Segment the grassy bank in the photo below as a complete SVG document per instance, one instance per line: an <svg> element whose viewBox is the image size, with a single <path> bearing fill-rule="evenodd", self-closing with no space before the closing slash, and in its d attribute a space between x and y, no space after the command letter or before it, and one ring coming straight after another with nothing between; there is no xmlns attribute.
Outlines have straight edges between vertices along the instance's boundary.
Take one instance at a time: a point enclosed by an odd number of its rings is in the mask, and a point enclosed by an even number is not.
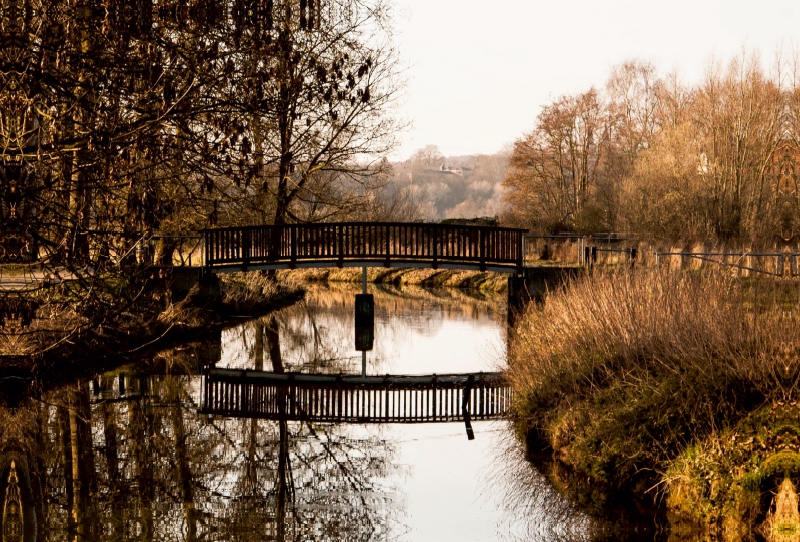
<svg viewBox="0 0 800 542"><path fill-rule="evenodd" d="M505 292L507 288L507 275L502 273L471 271L439 270L427 269L401 269L367 268L367 280L372 283L393 285L397 286L410 285L434 288L445 287L468 288L476 289L487 292ZM305 269L279 272L279 276L284 280L307 281L336 282L360 282L362 278L362 268L325 268L323 269Z"/></svg>
<svg viewBox="0 0 800 542"><path fill-rule="evenodd" d="M760 498L777 488L777 475L800 476L794 463L783 461L767 475L762 464L779 451L780 432L791 426L782 407L796 395L800 341L794 308L798 301L792 283L744 282L719 274L639 272L595 273L551 294L542 307L531 307L517 325L511 345L508 375L517 391L516 420L520 433L527 438L532 455L540 458L554 484L592 511L634 504L668 507L690 523L712 530L727 522L760 522L769 506L770 498ZM732 437L756 443L763 455L720 452Z"/></svg>

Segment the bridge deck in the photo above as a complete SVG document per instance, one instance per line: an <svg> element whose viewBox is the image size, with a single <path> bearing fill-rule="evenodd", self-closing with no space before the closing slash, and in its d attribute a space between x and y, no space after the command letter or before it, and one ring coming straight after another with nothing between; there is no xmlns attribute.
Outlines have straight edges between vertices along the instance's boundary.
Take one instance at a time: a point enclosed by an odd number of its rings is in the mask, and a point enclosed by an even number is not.
<svg viewBox="0 0 800 542"><path fill-rule="evenodd" d="M253 418L365 423L417 423L465 421L465 413L472 420L484 420L502 417L511 405L512 391L500 373L487 373L450 375L398 376L351 376L280 374L264 372L217 369L210 369L205 375L202 413L225 416Z"/></svg>
<svg viewBox="0 0 800 542"><path fill-rule="evenodd" d="M476 226L407 223L349 223L333 223L217 228L202 230L205 240L205 263L213 272L223 272L262 269L292 269L301 267L364 266L444 268L486 270L505 272L520 272L524 266L523 235L527 232L522 229Z"/></svg>

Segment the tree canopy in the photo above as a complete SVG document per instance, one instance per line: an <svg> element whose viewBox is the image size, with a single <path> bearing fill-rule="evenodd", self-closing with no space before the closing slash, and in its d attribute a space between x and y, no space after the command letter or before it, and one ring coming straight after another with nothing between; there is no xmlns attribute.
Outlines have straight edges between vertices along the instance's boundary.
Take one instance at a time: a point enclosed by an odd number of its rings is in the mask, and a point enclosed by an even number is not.
<svg viewBox="0 0 800 542"><path fill-rule="evenodd" d="M88 327L101 328L139 302L148 274L138 275L137 252L151 247L142 240L160 237L157 262L171 266L176 237L208 226L318 221L351 214L370 202L369 189L386 181L384 154L392 147L397 126L390 109L400 87L389 10L382 0L18 0L0 4L0 274L14 274L21 287L0 285L0 354L39 352Z"/></svg>
<svg viewBox="0 0 800 542"><path fill-rule="evenodd" d="M159 231L188 231L203 226L246 220L262 223L307 220L324 205L330 215L353 201L344 195L346 180L369 183L371 156L381 155L391 146L394 123L386 111L398 89L386 7L379 2L266 0L107 0L17 0L4 4L0 51L2 175L3 261L94 261L106 250L125 252L136 236Z"/></svg>
<svg viewBox="0 0 800 542"><path fill-rule="evenodd" d="M702 81L695 85L682 84L675 75L659 76L652 65L635 60L614 68L605 89L560 97L543 107L533 130L516 141L505 183L509 220L545 232L572 231L582 233L624 230L654 241L702 241L751 244L763 246L795 242L800 231L800 202L797 195L797 161L800 156L798 121L798 83L785 66L778 66L768 74L756 55L744 55L725 66L713 64Z"/></svg>

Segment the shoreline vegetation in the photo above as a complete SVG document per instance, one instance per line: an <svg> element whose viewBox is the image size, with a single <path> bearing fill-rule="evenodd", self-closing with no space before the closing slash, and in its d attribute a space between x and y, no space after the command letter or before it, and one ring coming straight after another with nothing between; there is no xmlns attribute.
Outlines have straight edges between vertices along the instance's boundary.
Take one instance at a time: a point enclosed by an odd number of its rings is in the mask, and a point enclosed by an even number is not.
<svg viewBox="0 0 800 542"><path fill-rule="evenodd" d="M300 301L305 296L305 289L295 281L277 281L258 273L234 273L214 277L210 285L203 283L203 279L189 290L183 298L174 303L170 298L153 320L159 323L159 330L167 328L160 337L155 338L154 345L162 348L167 344L183 341L200 339L212 328L223 329L232 323L239 324L238 318L256 318Z"/></svg>
<svg viewBox="0 0 800 542"><path fill-rule="evenodd" d="M423 269L374 268L367 268L367 279L368 283L399 286L408 285L435 288L451 287L464 289L468 288L487 293L502 293L507 291L507 274L491 272ZM362 268L319 268L317 269L299 269L288 271L278 271L278 277L280 281L313 282L333 282L360 283L362 279Z"/></svg>
<svg viewBox="0 0 800 542"><path fill-rule="evenodd" d="M790 281L739 279L718 272L669 272L641 269L634 271L600 272L578 279L550 294L543 305L533 305L519 318L510 343L508 376L517 393L514 415L518 434L528 443L529 455L558 489L587 511L601 517L613 509L667 510L673 533L703 531L733 541L755 530L768 537L776 525L774 495L790 499L800 478L800 415L798 407L800 332L797 325L798 288ZM790 527L800 533L800 517Z"/></svg>
<svg viewBox="0 0 800 542"><path fill-rule="evenodd" d="M297 302L306 294L304 288L296 282L277 282L259 274L229 274L219 279L197 281L187 290L175 289L174 277L152 277L139 284L141 294L132 299L125 310L92 326L85 327L69 336L69 341L58 348L39 356L20 356L6 359L0 375L13 383L20 379L29 380L34 378L42 382L57 382L89 373L105 370L137 360L166 348L172 348L179 344L202 340L231 324L241 322L236 318L244 316L254 318ZM120 291L133 289L133 283L127 284L114 283L114 287Z"/></svg>

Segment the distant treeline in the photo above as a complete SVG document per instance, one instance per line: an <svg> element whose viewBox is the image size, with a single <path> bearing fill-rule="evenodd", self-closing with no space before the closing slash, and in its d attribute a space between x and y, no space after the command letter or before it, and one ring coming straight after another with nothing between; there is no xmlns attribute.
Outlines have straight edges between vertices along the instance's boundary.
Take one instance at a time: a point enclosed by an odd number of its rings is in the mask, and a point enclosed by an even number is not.
<svg viewBox="0 0 800 542"><path fill-rule="evenodd" d="M615 67L603 88L559 97L543 107L532 130L516 140L505 181L506 222L535 229L543 233L573 232L627 231L653 241L701 241L771 245L794 242L800 230L797 181L800 152L798 122L800 87L797 70L780 63L770 70L765 69L757 55L745 54L725 65L712 64L698 85L683 84L675 74L660 76L651 64L635 60Z"/></svg>
<svg viewBox="0 0 800 542"><path fill-rule="evenodd" d="M474 155L445 157L435 145L428 145L403 162L392 164L392 181L386 190L403 199L413 208L413 216L406 217L420 220L437 220L458 218L493 217L501 214L503 205L502 186L508 162L508 154Z"/></svg>

